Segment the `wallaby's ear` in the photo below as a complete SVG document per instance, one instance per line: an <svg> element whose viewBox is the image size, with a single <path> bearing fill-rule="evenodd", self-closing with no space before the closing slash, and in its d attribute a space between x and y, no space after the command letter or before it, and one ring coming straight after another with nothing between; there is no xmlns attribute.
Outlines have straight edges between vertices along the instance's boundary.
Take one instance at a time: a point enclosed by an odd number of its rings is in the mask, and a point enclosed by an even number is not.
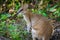
<svg viewBox="0 0 60 40"><path fill-rule="evenodd" d="M35 8L35 7L31 2L28 6L29 9Z"/></svg>
<svg viewBox="0 0 60 40"><path fill-rule="evenodd" d="M23 10L24 10L28 9L29 5L25 3L26 4L22 5Z"/></svg>
<svg viewBox="0 0 60 40"><path fill-rule="evenodd" d="M26 2L23 6L23 9L31 9L35 7L32 3L27 4Z"/></svg>

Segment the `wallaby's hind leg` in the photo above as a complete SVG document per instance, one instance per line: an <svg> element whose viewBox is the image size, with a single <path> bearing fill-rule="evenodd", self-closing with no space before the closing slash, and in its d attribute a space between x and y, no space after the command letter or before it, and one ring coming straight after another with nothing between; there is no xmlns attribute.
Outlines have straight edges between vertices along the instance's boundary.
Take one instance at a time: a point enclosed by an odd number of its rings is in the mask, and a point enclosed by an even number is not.
<svg viewBox="0 0 60 40"><path fill-rule="evenodd" d="M40 40L42 40L42 38L37 39Z"/></svg>
<svg viewBox="0 0 60 40"><path fill-rule="evenodd" d="M34 34L32 32L32 39L35 40L36 40Z"/></svg>

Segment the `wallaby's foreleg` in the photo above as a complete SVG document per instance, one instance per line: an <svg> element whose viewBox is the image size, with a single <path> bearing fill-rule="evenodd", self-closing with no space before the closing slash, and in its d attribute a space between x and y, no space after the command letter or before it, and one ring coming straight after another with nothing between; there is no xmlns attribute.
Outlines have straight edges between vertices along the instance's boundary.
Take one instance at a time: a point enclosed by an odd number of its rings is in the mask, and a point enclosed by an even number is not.
<svg viewBox="0 0 60 40"><path fill-rule="evenodd" d="M35 40L37 39L32 35L32 39Z"/></svg>
<svg viewBox="0 0 60 40"><path fill-rule="evenodd" d="M30 22L28 25L27 23L27 31L30 32L31 30L30 31L31 26Z"/></svg>

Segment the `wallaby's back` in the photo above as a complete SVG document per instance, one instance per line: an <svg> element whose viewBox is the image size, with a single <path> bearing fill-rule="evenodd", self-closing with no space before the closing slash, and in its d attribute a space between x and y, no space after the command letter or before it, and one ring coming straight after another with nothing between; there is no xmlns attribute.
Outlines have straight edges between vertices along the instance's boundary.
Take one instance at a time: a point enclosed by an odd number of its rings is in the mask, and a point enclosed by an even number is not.
<svg viewBox="0 0 60 40"><path fill-rule="evenodd" d="M45 37L45 39L43 40L47 40L52 36L53 28L53 27L47 18L46 18L41 15L35 14L30 14L32 15L30 19L31 19L32 27L32 35L34 36L35 34L35 37L39 39L41 37Z"/></svg>

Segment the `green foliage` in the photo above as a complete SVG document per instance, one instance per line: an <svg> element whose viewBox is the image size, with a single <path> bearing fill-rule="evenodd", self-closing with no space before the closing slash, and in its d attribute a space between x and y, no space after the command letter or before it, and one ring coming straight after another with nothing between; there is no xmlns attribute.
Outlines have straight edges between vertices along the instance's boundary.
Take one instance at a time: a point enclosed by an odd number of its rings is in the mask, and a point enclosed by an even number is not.
<svg viewBox="0 0 60 40"><path fill-rule="evenodd" d="M6 1L6 0L0 0L0 33L1 35L0 36L5 36L6 37L12 38L12 40L26 40L26 38L29 37L27 36L28 33L27 32L26 30L24 30L24 26L25 26L25 24L24 21L22 22L22 19L21 22L18 21L20 24L19 24L16 22L18 19L21 19L22 18L22 15L19 15L17 16L17 20L15 20L13 18L10 20L9 17L14 16L14 13L16 13L17 11L21 7L22 3L19 2L20 0L8 0ZM60 5L57 4L60 4L60 2L57 3L54 3L54 1L53 0L44 0L43 4L40 6L43 7L43 9L39 9L38 11L37 9L32 9L32 12L40 15L40 14L46 17L49 17L53 19L55 18L57 20L60 21L60 7L59 7ZM32 0L21 0L23 3L30 3L30 2L33 2L33 3L36 2L34 6L38 6L38 5L36 5L36 3L38 4L40 2L40 0L37 0L37 1L32 1ZM9 13L10 8L14 10L14 12L12 13L12 15ZM47 2L47 6L43 7L44 6L44 2ZM53 3L51 4L49 2L51 1L53 1ZM3 4L6 6L3 6ZM47 13L47 11L50 11ZM53 5L52 7L51 5ZM51 12L50 14L49 12ZM7 9L9 9L7 10ZM47 1L48 1L48 2ZM56 1L57 2L57 1ZM54 4L53 3L54 3ZM46 4L45 5L46 5ZM21 24L22 23L22 24Z"/></svg>
<svg viewBox="0 0 60 40"><path fill-rule="evenodd" d="M6 14L2 14L0 20L6 20L8 17L12 16L11 15L7 13L8 14L4 13Z"/></svg>
<svg viewBox="0 0 60 40"><path fill-rule="evenodd" d="M43 10L39 10L39 12L38 10L39 14L41 14L46 17L47 17L47 15L45 11Z"/></svg>
<svg viewBox="0 0 60 40"><path fill-rule="evenodd" d="M4 36L11 38L13 39L11 40L26 40L27 34L28 34L26 30L24 30L24 27L20 24L16 24L16 22L15 24L16 20L10 20L9 18L11 15L7 13L3 14L1 14L0 21L1 21L0 24L0 33L1 35L0 36ZM22 22L22 21L21 20L21 22ZM23 23L23 25L24 25L24 24ZM7 34L6 35L6 33L7 33ZM8 35L9 36L7 36L7 35Z"/></svg>
<svg viewBox="0 0 60 40"><path fill-rule="evenodd" d="M32 9L32 12L37 14L42 15L46 17L48 16L44 10L36 10Z"/></svg>
<svg viewBox="0 0 60 40"><path fill-rule="evenodd" d="M4 35L6 30L5 21L1 22L0 23L0 33L1 35L0 36Z"/></svg>
<svg viewBox="0 0 60 40"><path fill-rule="evenodd" d="M15 6L15 10L18 10L20 8L21 4L20 3L16 3Z"/></svg>
<svg viewBox="0 0 60 40"><path fill-rule="evenodd" d="M55 6L51 7L49 11L53 12L54 10L57 6L56 4Z"/></svg>

